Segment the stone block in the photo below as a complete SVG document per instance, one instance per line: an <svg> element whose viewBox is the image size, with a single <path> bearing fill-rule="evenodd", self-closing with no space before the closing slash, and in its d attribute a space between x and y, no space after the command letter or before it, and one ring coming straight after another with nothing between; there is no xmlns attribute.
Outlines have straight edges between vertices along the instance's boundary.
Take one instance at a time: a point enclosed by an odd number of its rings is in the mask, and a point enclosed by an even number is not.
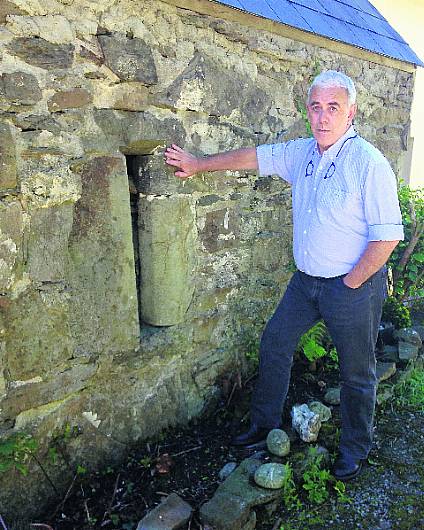
<svg viewBox="0 0 424 530"><path fill-rule="evenodd" d="M148 90L144 85L139 82L124 82L111 86L107 86L103 83L96 86L96 88L93 99L94 107L106 109L108 108L127 111L144 111L150 104L150 95Z"/></svg>
<svg viewBox="0 0 424 530"><path fill-rule="evenodd" d="M422 341L420 335L416 329L412 328L404 328L399 330L395 331L394 336L399 342L399 344L403 342L415 345L419 348L422 346Z"/></svg>
<svg viewBox="0 0 424 530"><path fill-rule="evenodd" d="M18 57L29 64L48 70L67 69L72 65L74 52L74 44L53 44L41 38L33 37L18 37L7 46L9 53Z"/></svg>
<svg viewBox="0 0 424 530"><path fill-rule="evenodd" d="M267 111L271 104L271 99L262 89L258 87L252 78L224 67L216 60L204 54L196 53L187 67L162 93L158 101L162 105L177 109L204 112L216 116L229 116L235 109L239 109L244 123L251 125L257 124L260 116L266 115ZM244 102L240 107L240 100Z"/></svg>
<svg viewBox="0 0 424 530"><path fill-rule="evenodd" d="M37 78L34 76L25 72L18 71L11 73L5 73L0 76L0 96L4 97L7 101L15 104L30 105L36 104L38 102L42 99L42 92L39 86Z"/></svg>
<svg viewBox="0 0 424 530"><path fill-rule="evenodd" d="M160 146L164 147L169 142L183 144L186 133L180 120L171 114L167 117L159 118L150 112L128 112L106 109L99 109L94 111L93 116L97 127L95 135L91 135L84 140L87 150L95 150L100 153L108 153L119 150L126 155L144 155L151 154ZM179 182L180 189L184 190L182 183L174 177L169 167L164 163L163 156L161 156L162 167L169 171L168 181L171 182L171 175L173 180ZM176 188L145 190L146 192L158 194L168 194L173 192Z"/></svg>
<svg viewBox="0 0 424 530"><path fill-rule="evenodd" d="M70 22L65 16L57 14L56 15L46 14L41 15L21 16L13 14L8 17L8 29L15 35L19 37L39 37L53 43L68 43L74 41L74 34Z"/></svg>
<svg viewBox="0 0 424 530"><path fill-rule="evenodd" d="M183 321L191 301L194 289L194 284L192 275L195 264L196 231L195 222L195 214L191 199L184 196L145 196L141 195L139 199L139 217L138 228L140 264L140 295L141 317L144 322L158 326L169 326Z"/></svg>
<svg viewBox="0 0 424 530"><path fill-rule="evenodd" d="M23 235L23 213L21 204L17 202L8 203L0 201L0 291L3 292L10 290L17 278L19 266L23 264L23 253L22 249Z"/></svg>
<svg viewBox="0 0 424 530"><path fill-rule="evenodd" d="M412 360L417 358L419 349L418 345L409 343L407 342L399 342L398 347L399 356L399 360L404 361Z"/></svg>
<svg viewBox="0 0 424 530"><path fill-rule="evenodd" d="M144 40L137 38L129 38L122 34L116 33L112 35L99 35L98 39L101 45L105 58L105 63L122 81L139 81L146 85L152 85L158 82L155 64L152 52L149 46Z"/></svg>
<svg viewBox="0 0 424 530"><path fill-rule="evenodd" d="M69 258L67 250L69 236L72 228L73 218L73 204L64 204L56 207L39 209L31 211L30 231L28 243L28 271L32 280L39 282L51 282L64 281L66 277L67 262Z"/></svg>
<svg viewBox="0 0 424 530"><path fill-rule="evenodd" d="M398 362L399 360L398 346L396 345L391 345L385 344L383 348L383 353L379 359L380 360L384 362Z"/></svg>
<svg viewBox="0 0 424 530"><path fill-rule="evenodd" d="M84 89L80 88L74 88L74 89L66 91L57 92L49 99L48 103L48 107L51 112L61 111L65 109L86 107L91 101L91 94Z"/></svg>
<svg viewBox="0 0 424 530"><path fill-rule="evenodd" d="M190 518L192 511L191 506L180 498L176 493L172 493L154 509L138 523L137 530L177 530L187 523Z"/></svg>
<svg viewBox="0 0 424 530"><path fill-rule="evenodd" d="M201 239L205 249L211 252L215 252L221 250L234 247L237 243L239 228L239 217L234 209L224 208L223 209L207 212L205 218L205 223L203 228L200 232Z"/></svg>
<svg viewBox="0 0 424 530"><path fill-rule="evenodd" d="M0 2L0 24L2 25L6 23L6 17L9 15L22 14L25 12L15 5L15 4L8 0L2 0L2 2Z"/></svg>
<svg viewBox="0 0 424 530"><path fill-rule="evenodd" d="M62 363L64 359L72 358L72 342L69 336L69 315L67 297L64 293L50 293L26 290L25 295L13 300L3 315L6 330L5 337L5 362L11 380L24 381L49 372Z"/></svg>
<svg viewBox="0 0 424 530"><path fill-rule="evenodd" d="M60 400L86 387L90 378L96 373L96 364L83 364L79 365L70 366L62 371L43 378L39 376L27 381L10 381L7 396L2 402L0 414L0 422L3 421L13 419L23 411L33 409L52 402Z"/></svg>
<svg viewBox="0 0 424 530"><path fill-rule="evenodd" d="M203 523L210 525L217 530L244 530L251 516L251 510L256 506L266 504L280 497L282 491L265 489L255 485L252 480L253 476L258 468L262 465L262 461L253 457L244 460L236 470L219 486L211 500L202 505L200 509L200 517Z"/></svg>
<svg viewBox="0 0 424 530"><path fill-rule="evenodd" d="M17 184L16 155L16 146L15 137L9 124L0 122L0 191L16 188Z"/></svg>
<svg viewBox="0 0 424 530"><path fill-rule="evenodd" d="M143 156L135 156L133 162L133 176L138 193L161 195L169 195L173 193L177 193L182 191L183 185L182 181L174 176L174 170L164 162L163 152L165 145L165 141L163 144L155 149L153 153Z"/></svg>
<svg viewBox="0 0 424 530"><path fill-rule="evenodd" d="M380 362L378 361L376 365L376 374L378 382L381 382L386 380L392 377L396 372L396 363L394 362Z"/></svg>
<svg viewBox="0 0 424 530"><path fill-rule="evenodd" d="M138 311L134 253L132 238L132 226L128 182L124 157L111 157L104 156L85 160L72 168L80 176L82 184L81 199L75 204L74 219L69 241L69 278L71 316L70 325L77 353L92 352L127 351L137 347L139 336Z"/></svg>

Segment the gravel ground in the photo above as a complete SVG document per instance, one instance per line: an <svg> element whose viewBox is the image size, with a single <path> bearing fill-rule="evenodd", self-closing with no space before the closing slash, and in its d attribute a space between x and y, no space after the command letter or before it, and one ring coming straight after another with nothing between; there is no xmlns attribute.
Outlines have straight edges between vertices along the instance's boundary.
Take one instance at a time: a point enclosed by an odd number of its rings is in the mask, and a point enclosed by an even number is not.
<svg viewBox="0 0 424 530"><path fill-rule="evenodd" d="M306 528L315 530L327 528L349 530L413 530L424 529L424 412L397 409L383 411L378 415L376 423L375 448L370 456L370 462L356 480L346 484L346 493L351 501L343 504L334 497L320 507L306 506L296 514L282 513L277 517L273 516L274 522L266 521L257 525L258 529L278 528L278 530L302 530ZM280 524L275 527L275 521L280 519Z"/></svg>

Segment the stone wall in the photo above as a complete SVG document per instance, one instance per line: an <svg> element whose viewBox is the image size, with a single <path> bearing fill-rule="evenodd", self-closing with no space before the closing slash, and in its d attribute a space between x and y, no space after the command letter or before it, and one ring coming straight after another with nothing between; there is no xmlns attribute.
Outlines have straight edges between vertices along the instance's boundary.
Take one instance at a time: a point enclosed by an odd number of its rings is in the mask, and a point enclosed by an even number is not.
<svg viewBox="0 0 424 530"><path fill-rule="evenodd" d="M163 145L175 142L198 154L289 139L307 134L300 109L310 78L318 68L341 68L355 79L359 94L358 130L386 154L398 172L406 152L413 83L412 74L334 53L329 50L199 14L156 0L5 0L0 5L0 371L0 432L3 440L15 433L31 433L39 442L41 459L53 438L71 426L76 434L66 441L70 462L93 468L107 459L120 459L131 444L199 414L218 391L220 378L241 368L243 353L258 341L260 331L288 282L291 263L290 189L276 178L260 178L254 173L222 172L180 182L163 162ZM28 478L14 471L0 474L0 514L11 517L37 511L54 492L37 465L30 461ZM60 491L72 475L61 463L52 465L45 457L45 465Z"/></svg>

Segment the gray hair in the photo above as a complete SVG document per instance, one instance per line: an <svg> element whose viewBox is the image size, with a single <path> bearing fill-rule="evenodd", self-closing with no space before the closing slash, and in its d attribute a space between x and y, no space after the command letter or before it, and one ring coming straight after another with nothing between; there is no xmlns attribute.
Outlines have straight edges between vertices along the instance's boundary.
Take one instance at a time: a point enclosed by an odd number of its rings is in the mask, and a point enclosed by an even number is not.
<svg viewBox="0 0 424 530"><path fill-rule="evenodd" d="M354 83L351 78L344 74L340 72L332 70L328 70L317 75L310 86L308 92L308 102L309 102L311 93L314 87L318 87L325 88L334 87L338 87L346 89L348 96L348 101L349 105L353 105L356 101L356 89Z"/></svg>

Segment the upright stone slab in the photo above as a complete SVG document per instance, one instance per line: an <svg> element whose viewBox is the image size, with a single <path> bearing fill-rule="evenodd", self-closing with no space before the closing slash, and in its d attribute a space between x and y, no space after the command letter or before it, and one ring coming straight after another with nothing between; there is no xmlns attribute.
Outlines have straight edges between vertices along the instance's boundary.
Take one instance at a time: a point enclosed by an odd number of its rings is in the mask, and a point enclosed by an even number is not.
<svg viewBox="0 0 424 530"><path fill-rule="evenodd" d="M192 298L194 287L192 278L195 261L196 230L195 225L195 215L190 198L183 196L169 196L139 195L139 244L140 266L140 297L141 317L143 321L149 324L159 326L170 326L183 321Z"/></svg>
<svg viewBox="0 0 424 530"><path fill-rule="evenodd" d="M0 202L0 292L8 292L18 278L17 269L23 260L22 244L23 234L23 212L20 202Z"/></svg>
<svg viewBox="0 0 424 530"><path fill-rule="evenodd" d="M132 238L130 203L128 189L128 180L124 158L103 156L91 158L73 169L81 174L82 196L75 206L74 219L69 241L70 268L69 272L71 316L70 323L78 352L96 352L125 351L137 347L139 334L138 313L134 257Z"/></svg>
<svg viewBox="0 0 424 530"><path fill-rule="evenodd" d="M2 191L17 187L16 154L16 146L14 136L13 137L11 126L6 123L0 123L0 191Z"/></svg>
<svg viewBox="0 0 424 530"><path fill-rule="evenodd" d="M66 277L66 272L68 255L67 250L69 235L72 227L73 215L73 204L66 204L50 208L43 208L35 210L31 213L30 234L28 245L28 268L31 279L40 282L52 282L63 281Z"/></svg>

